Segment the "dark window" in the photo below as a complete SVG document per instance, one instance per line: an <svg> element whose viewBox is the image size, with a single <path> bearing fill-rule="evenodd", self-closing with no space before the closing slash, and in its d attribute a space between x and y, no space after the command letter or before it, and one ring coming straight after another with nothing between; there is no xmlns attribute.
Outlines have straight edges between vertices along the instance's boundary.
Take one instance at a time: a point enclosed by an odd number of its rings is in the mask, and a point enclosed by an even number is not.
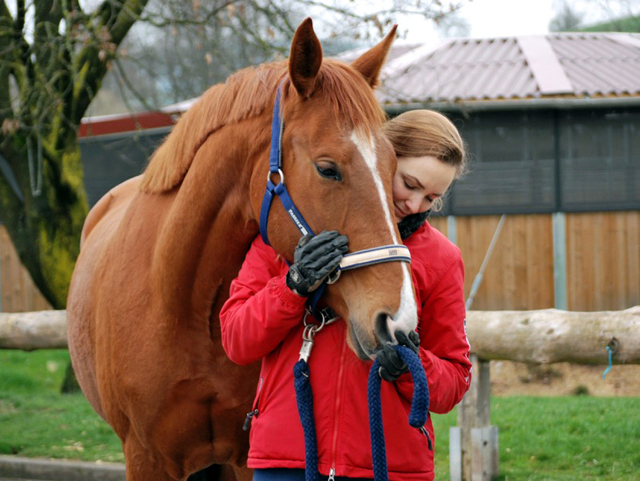
<svg viewBox="0 0 640 481"><path fill-rule="evenodd" d="M451 212L459 215L512 212L548 212L553 210L555 200L554 139L553 113L535 111L531 112L498 112L473 114L468 120L455 120L467 144L470 157L469 173L456 183L449 200Z"/></svg>
<svg viewBox="0 0 640 481"><path fill-rule="evenodd" d="M561 115L560 142L560 167L563 210L609 210L635 208L640 208L640 111L618 111L601 109L597 110L568 112Z"/></svg>
<svg viewBox="0 0 640 481"><path fill-rule="evenodd" d="M146 131L84 138L80 140L80 144L84 173L84 180L89 203L92 206L106 193L117 184L142 173L151 155L171 129L161 128Z"/></svg>

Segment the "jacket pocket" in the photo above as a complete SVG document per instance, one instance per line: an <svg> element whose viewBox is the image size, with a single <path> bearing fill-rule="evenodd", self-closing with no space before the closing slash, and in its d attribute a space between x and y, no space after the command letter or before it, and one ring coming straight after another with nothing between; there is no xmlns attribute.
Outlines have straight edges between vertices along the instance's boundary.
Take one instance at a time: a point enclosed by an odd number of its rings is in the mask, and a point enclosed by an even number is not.
<svg viewBox="0 0 640 481"><path fill-rule="evenodd" d="M259 416L261 407L260 402L269 374L276 363L279 357L281 346L280 344L278 347L263 360L260 376L252 409L247 415L243 426L243 430L249 430L252 419Z"/></svg>

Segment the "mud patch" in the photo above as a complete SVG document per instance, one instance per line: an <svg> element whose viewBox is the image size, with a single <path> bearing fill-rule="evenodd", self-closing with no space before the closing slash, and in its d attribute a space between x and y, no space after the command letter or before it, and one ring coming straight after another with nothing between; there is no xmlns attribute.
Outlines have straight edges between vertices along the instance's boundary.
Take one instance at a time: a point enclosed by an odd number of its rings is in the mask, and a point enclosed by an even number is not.
<svg viewBox="0 0 640 481"><path fill-rule="evenodd" d="M490 365L492 394L497 395L555 396L566 395L623 396L640 396L640 366L632 365L614 365L603 380L602 375L607 366L584 366L562 363L535 366L522 363L506 361L492 361Z"/></svg>

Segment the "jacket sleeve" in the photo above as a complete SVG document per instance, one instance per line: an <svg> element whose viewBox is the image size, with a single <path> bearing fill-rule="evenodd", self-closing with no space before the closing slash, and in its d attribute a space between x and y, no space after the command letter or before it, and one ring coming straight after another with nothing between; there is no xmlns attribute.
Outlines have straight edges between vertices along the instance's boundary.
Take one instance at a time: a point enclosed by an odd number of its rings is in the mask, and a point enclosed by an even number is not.
<svg viewBox="0 0 640 481"><path fill-rule="evenodd" d="M469 358L469 346L466 334L465 321L464 288L464 268L461 256L458 254L444 271L443 275L421 301L422 307L419 323L419 331L421 342L419 355L425 369L430 395L430 411L439 414L448 413L460 401L469 388L472 364ZM410 374L405 374L395 382L402 396L410 400L413 394L413 384Z"/></svg>
<svg viewBox="0 0 640 481"><path fill-rule="evenodd" d="M258 237L252 244L237 278L230 284L230 296L221 309L220 320L223 348L230 359L237 364L244 365L260 360L276 348L292 328L301 322L306 299L292 292L286 285L286 267L272 248L263 243Z"/></svg>

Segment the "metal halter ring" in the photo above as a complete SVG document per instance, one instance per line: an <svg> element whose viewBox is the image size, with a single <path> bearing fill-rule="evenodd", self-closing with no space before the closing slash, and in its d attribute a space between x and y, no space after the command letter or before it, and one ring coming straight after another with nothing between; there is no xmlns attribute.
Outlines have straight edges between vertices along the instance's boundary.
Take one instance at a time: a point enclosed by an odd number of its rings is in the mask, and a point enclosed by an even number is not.
<svg viewBox="0 0 640 481"><path fill-rule="evenodd" d="M340 268L336 268L327 278L327 284L334 284L340 278L341 270Z"/></svg>
<svg viewBox="0 0 640 481"><path fill-rule="evenodd" d="M307 321L307 317L311 315L312 319L315 319L311 310L307 305L303 319L303 323L305 327L303 337L304 339L308 328L314 328L313 331L312 336L319 331L324 327L340 319L341 318L337 315L331 318L325 309L319 310L322 317L320 324L313 323Z"/></svg>
<svg viewBox="0 0 640 481"><path fill-rule="evenodd" d="M278 172L273 171L269 171L267 178L267 182L271 181L275 186L276 184L271 180L274 173L275 174L277 173L280 177L280 184L284 184L284 176L283 172L279 167L277 171Z"/></svg>

